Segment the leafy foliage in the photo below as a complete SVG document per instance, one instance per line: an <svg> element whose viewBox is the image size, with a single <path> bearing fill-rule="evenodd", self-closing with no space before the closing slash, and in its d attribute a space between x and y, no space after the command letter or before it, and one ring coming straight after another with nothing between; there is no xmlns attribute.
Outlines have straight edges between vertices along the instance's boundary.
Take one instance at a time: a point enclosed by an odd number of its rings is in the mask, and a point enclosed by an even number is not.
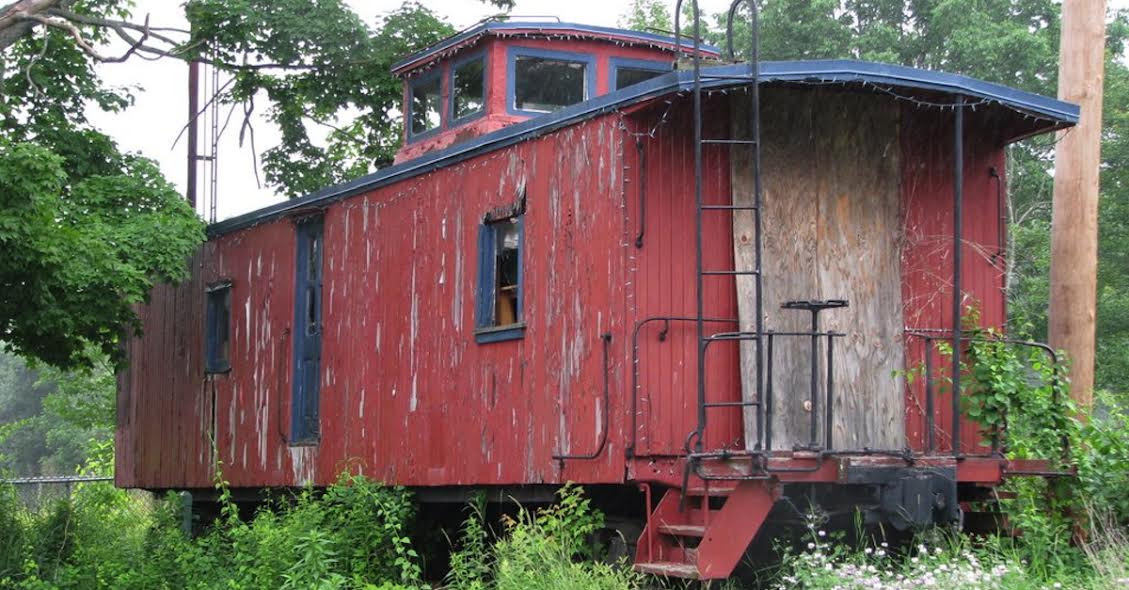
<svg viewBox="0 0 1129 590"><path fill-rule="evenodd" d="M150 159L120 152L112 140L89 125L85 112L89 104L114 113L131 104L129 91L107 88L96 75L92 58L75 45L65 31L48 28L0 50L0 212L0 290L0 338L16 353L64 368L93 365L99 353L120 361L119 343L123 334L138 328L133 306L144 301L155 282L175 281L185 275L185 261L203 239L202 225ZM126 3L115 0L87 0L68 3L77 14L121 16ZM103 40L105 35L94 30L90 39Z"/></svg>
<svg viewBox="0 0 1129 590"><path fill-rule="evenodd" d="M102 354L121 359L119 344L123 329L139 329L138 319L132 306L145 301L154 283L176 281L186 276L186 259L203 239L202 225L188 206L148 159L123 156L118 173L69 179L65 169L66 159L37 143L0 144L0 246L6 254L0 261L0 337L17 352L64 368L92 364L86 348L94 344Z"/></svg>
<svg viewBox="0 0 1129 590"><path fill-rule="evenodd" d="M633 0L626 10L620 17L617 23L618 27L643 31L649 31L672 32L674 27L668 3L661 0Z"/></svg>
<svg viewBox="0 0 1129 590"><path fill-rule="evenodd" d="M356 177L390 164L401 141L400 130L401 82L389 73L394 62L455 32L451 26L422 5L410 1L380 19L371 30L343 1L288 0L281 3L268 0L252 0L236 3L219 0L191 0L185 8L199 46L198 55L229 64L238 64L252 58L275 66L254 68L226 67L233 77L230 91L223 99L233 105L243 103L249 111L263 94L269 101L268 118L281 129L281 144L265 151L262 157L267 183L293 198ZM310 123L328 129L327 148L318 147L309 132Z"/></svg>
<svg viewBox="0 0 1129 590"><path fill-rule="evenodd" d="M462 590L482 590L486 587L491 566L489 562L488 530L485 523L486 495L480 492L473 495L466 508L467 516L461 528L458 546L452 549L450 557L450 569L446 580L452 587Z"/></svg>
<svg viewBox="0 0 1129 590"><path fill-rule="evenodd" d="M538 587L565 590L620 590L640 587L641 577L628 569L592 561L577 562L576 559L594 558L590 537L603 526L603 516L591 508L580 487L566 486L560 490L558 503L533 514L523 509L517 517L504 520L509 536L495 544L494 588L498 590L521 590Z"/></svg>
<svg viewBox="0 0 1129 590"><path fill-rule="evenodd" d="M180 529L184 503L173 493L155 505L105 484L84 485L73 497L35 514L22 509L10 486L0 486L0 532L8 544L0 559L0 587L28 589L168 588L357 589L404 590L424 587L418 558L407 535L416 511L409 493L401 488L384 487L361 477L342 475L336 484L321 492L306 490L260 507L249 520L242 517L222 479L217 483L223 505L221 517L205 533L192 539ZM564 590L630 590L640 588L640 577L626 568L579 559L592 558L590 536L602 526L603 517L591 507L578 486L562 488L559 504L531 513L523 509L517 517L506 521L508 536L491 546L487 540L483 496L471 503L461 542L464 568L450 579L452 590L487 588L501 590L554 587ZM475 557L465 553L469 550L481 552Z"/></svg>

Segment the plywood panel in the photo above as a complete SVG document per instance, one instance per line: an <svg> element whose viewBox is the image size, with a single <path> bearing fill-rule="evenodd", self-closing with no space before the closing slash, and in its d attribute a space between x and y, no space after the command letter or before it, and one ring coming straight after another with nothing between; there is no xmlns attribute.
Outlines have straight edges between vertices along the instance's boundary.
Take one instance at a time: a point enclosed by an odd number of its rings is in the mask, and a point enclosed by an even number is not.
<svg viewBox="0 0 1129 590"><path fill-rule="evenodd" d="M764 296L765 329L781 332L810 331L810 313L780 309L787 300L848 299L850 307L821 313L822 329L847 333L835 343L833 447L901 449L904 438L903 392L894 372L903 368L900 250L901 236L898 110L890 101L847 91L776 88L762 93ZM811 339L779 336L775 340L773 360L773 449L789 449L811 443ZM735 149L734 154L734 203L751 203L751 161L748 149ZM739 270L753 268L751 214L735 215L735 249ZM755 318L752 277L738 279L740 317L744 329L752 330ZM746 399L757 399L754 347L746 344L742 351L742 380ZM826 360L825 342L818 347L817 439L822 442ZM753 409L746 411L746 443L751 447L757 440ZM739 134L745 117L736 117ZM747 102L740 94L733 100Z"/></svg>

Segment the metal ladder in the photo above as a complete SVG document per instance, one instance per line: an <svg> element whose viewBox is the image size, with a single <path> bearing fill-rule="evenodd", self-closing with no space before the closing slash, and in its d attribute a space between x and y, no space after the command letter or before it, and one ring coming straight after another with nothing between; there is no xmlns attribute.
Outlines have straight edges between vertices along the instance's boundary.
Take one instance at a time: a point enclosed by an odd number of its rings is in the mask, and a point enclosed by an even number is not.
<svg viewBox="0 0 1129 590"><path fill-rule="evenodd" d="M756 3L750 0L733 0L727 14L727 58L733 62L736 56L733 47L733 26L738 9L743 2L748 4L750 15L749 75L724 76L726 80L746 82L750 102L749 139L719 139L703 138L701 31L701 17L697 0L690 0L693 14L693 78L692 97L693 103L695 231L697 374L697 428L687 437L686 446L690 463L714 456L703 448L709 409L721 407L736 408L756 407L757 438L753 452L766 453L770 450L763 447L765 409L760 399L764 384L764 344L765 340L762 263L762 189L760 124L758 14ZM757 399L727 402L711 402L707 400L706 361L710 344L721 341L750 341L755 342ZM703 175L703 146L712 144L735 146L750 146L752 153L753 179L753 203L748 205L727 204L706 203L702 195ZM754 269L704 269L703 215L718 212L733 212L751 211L754 219ZM704 302L704 284L707 279L720 276L729 277L754 276L755 330L706 334ZM681 52L681 15L683 0L676 0L675 27L676 42ZM719 77L706 75L712 80Z"/></svg>

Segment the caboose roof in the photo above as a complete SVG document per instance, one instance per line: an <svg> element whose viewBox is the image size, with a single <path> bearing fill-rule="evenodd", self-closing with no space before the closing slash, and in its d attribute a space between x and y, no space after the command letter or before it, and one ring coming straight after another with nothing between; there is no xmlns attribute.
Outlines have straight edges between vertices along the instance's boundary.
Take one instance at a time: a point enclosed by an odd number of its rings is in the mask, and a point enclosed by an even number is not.
<svg viewBox="0 0 1129 590"><path fill-rule="evenodd" d="M760 76L764 84L840 85L858 88L870 88L879 93L889 93L906 100L917 100L927 106L941 98L963 95L974 104L997 105L1011 112L1024 131L1011 139L1073 126L1078 121L1079 107L1074 104L965 76L893 65L850 60L762 62ZM213 224L209 228L209 235L216 236L271 220L299 210L316 207L436 170L476 156L533 138L596 116L693 88L692 71L676 71L499 130L380 170L354 180ZM703 88L718 90L742 84L741 77L750 75L749 64L737 64L702 69Z"/></svg>
<svg viewBox="0 0 1129 590"><path fill-rule="evenodd" d="M670 36L631 30L561 22L486 21L473 26L393 64L390 72L396 76L403 76L418 70L424 70L444 59L476 44L484 37L574 39L605 41L628 46L641 46L661 49L674 50L677 46L675 38ZM701 44L700 51L707 56L720 56L720 51L716 46ZM693 40L683 37L680 44L687 49L693 49Z"/></svg>

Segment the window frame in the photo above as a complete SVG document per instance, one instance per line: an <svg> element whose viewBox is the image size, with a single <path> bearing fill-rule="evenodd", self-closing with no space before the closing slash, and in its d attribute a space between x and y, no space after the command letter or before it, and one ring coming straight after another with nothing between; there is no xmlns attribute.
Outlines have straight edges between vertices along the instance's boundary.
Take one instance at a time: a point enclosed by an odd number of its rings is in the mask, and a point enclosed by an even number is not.
<svg viewBox="0 0 1129 590"><path fill-rule="evenodd" d="M490 74L490 60L487 50L480 50L453 61L448 68L448 90L447 110L449 119L447 125L448 129L461 125L485 116L488 110L488 97ZM483 107L478 111L458 118L455 107L455 72L461 66L480 59L483 64L483 80L482 87Z"/></svg>
<svg viewBox="0 0 1129 590"><path fill-rule="evenodd" d="M478 247L478 270L475 301L475 340L480 344L512 340L523 338L526 326L524 310L525 213L524 209L520 208L500 214L488 214L479 226ZM517 322L504 325L494 325L495 319L497 268L497 232L495 228L501 223L516 219L518 235L517 276Z"/></svg>
<svg viewBox="0 0 1129 590"><path fill-rule="evenodd" d="M618 86L617 77L619 69L632 69L659 72L663 74L668 73L673 71L673 63L664 61L650 60L616 57L609 57L609 73L608 86L611 92L613 92L623 89Z"/></svg>
<svg viewBox="0 0 1129 590"><path fill-rule="evenodd" d="M433 71L423 74L413 79L408 82L408 91L406 99L406 107L405 128L407 132L407 141L412 142L438 133L444 130L444 123L448 120L447 107L447 100L443 100L443 84L444 78L442 68L437 68ZM416 133L413 128L414 102L414 91L418 86L438 80L439 86L439 123L433 128Z"/></svg>
<svg viewBox="0 0 1129 590"><path fill-rule="evenodd" d="M226 279L209 285L205 289L205 306L204 365L205 375L224 374L231 372L232 330L233 321L232 314L232 280ZM226 306L227 324L224 334L227 341L227 351L226 358L220 356L221 347L219 337L219 318L216 312L216 300L222 300Z"/></svg>
<svg viewBox="0 0 1129 590"><path fill-rule="evenodd" d="M539 116L553 113L587 101L593 98L597 88L597 64L595 55L587 53L558 51L519 46L509 46L507 50L507 69L506 112L511 115L528 116ZM585 64L585 86L583 98L580 102L563 107L557 111L541 111L520 109L516 108L516 62L519 57L533 57L583 63Z"/></svg>

